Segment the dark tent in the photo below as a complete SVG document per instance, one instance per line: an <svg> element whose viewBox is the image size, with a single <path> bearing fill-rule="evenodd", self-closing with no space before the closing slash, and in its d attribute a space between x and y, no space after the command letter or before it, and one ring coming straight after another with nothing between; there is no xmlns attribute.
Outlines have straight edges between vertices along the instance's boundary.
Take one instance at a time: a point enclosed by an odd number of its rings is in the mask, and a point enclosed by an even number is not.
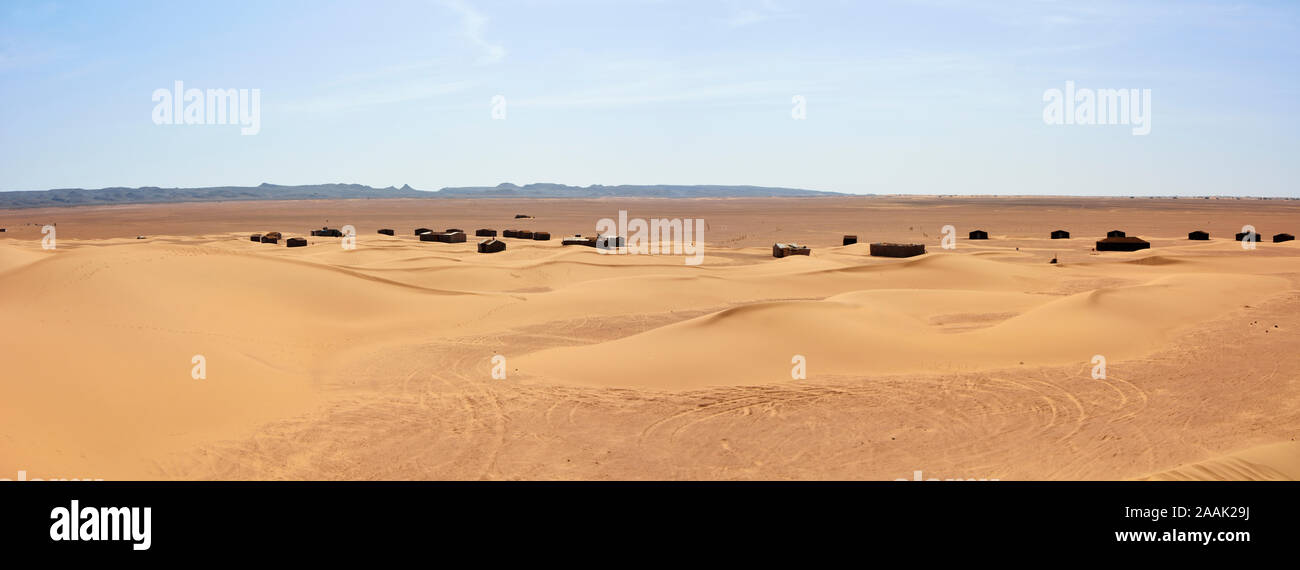
<svg viewBox="0 0 1300 570"><path fill-rule="evenodd" d="M1096 251L1136 251L1149 248L1151 243L1136 237L1109 237L1096 242Z"/></svg>
<svg viewBox="0 0 1300 570"><path fill-rule="evenodd" d="M534 232L533 239L537 241L546 241L550 240L550 236L549 232Z"/></svg>
<svg viewBox="0 0 1300 570"><path fill-rule="evenodd" d="M263 235L259 234L253 234L250 236L250 240L254 242L260 242Z"/></svg>
<svg viewBox="0 0 1300 570"><path fill-rule="evenodd" d="M902 258L920 255L925 253L925 246L921 244L874 243L870 245L870 256Z"/></svg>
<svg viewBox="0 0 1300 570"><path fill-rule="evenodd" d="M516 237L520 239L533 239L534 233L530 230L521 230L517 232Z"/></svg>
<svg viewBox="0 0 1300 570"><path fill-rule="evenodd" d="M464 229L454 228L448 228L450 229L446 229L444 233L455 233L457 232L464 233Z"/></svg>
<svg viewBox="0 0 1300 570"><path fill-rule="evenodd" d="M1247 236L1249 232L1243 232L1235 234L1235 241L1243 241ZM1252 237L1252 241L1260 242L1260 234L1256 231Z"/></svg>
<svg viewBox="0 0 1300 570"><path fill-rule="evenodd" d="M1188 237L1189 240L1209 240L1210 238L1209 234L1204 231L1197 230L1195 231L1189 232Z"/></svg>
<svg viewBox="0 0 1300 570"><path fill-rule="evenodd" d="M307 240L304 238L289 238L286 242L286 247L302 247L307 245Z"/></svg>
<svg viewBox="0 0 1300 570"><path fill-rule="evenodd" d="M414 230L414 235L418 236L425 233L431 233L432 231L431 229L425 228L419 228Z"/></svg>
<svg viewBox="0 0 1300 570"><path fill-rule="evenodd" d="M420 238L423 241L447 243L462 243L467 241L465 232L431 232L426 234L422 234Z"/></svg>
<svg viewBox="0 0 1300 570"><path fill-rule="evenodd" d="M396 232L392 229L379 229L377 233L385 235L394 236Z"/></svg>
<svg viewBox="0 0 1300 570"><path fill-rule="evenodd" d="M773 257L777 258L781 258L794 255L799 255L810 256L810 248L791 243L791 244L776 243L773 247Z"/></svg>
<svg viewBox="0 0 1300 570"><path fill-rule="evenodd" d="M497 237L497 231L492 229L478 229L475 233L476 236L481 237Z"/></svg>
<svg viewBox="0 0 1300 570"><path fill-rule="evenodd" d="M857 243L857 235L843 235L843 241L842 245L846 246L848 245L852 245Z"/></svg>
<svg viewBox="0 0 1300 570"><path fill-rule="evenodd" d="M1274 243L1278 243L1287 241L1291 241L1295 239L1293 235L1285 233L1281 233L1273 236L1272 240Z"/></svg>
<svg viewBox="0 0 1300 570"><path fill-rule="evenodd" d="M477 249L478 253L494 253L506 250L505 242L492 238L488 239L478 242Z"/></svg>
<svg viewBox="0 0 1300 570"><path fill-rule="evenodd" d="M566 237L562 239L562 246L568 246L572 245L592 247L596 247L597 238L593 237L588 237L586 238L578 236Z"/></svg>
<svg viewBox="0 0 1300 570"><path fill-rule="evenodd" d="M1070 235L1068 231L1062 230L1055 230L1050 233L1051 239L1070 239Z"/></svg>
<svg viewBox="0 0 1300 570"><path fill-rule="evenodd" d="M514 217L517 219L529 219L533 218L533 216L525 214L516 214Z"/></svg>
<svg viewBox="0 0 1300 570"><path fill-rule="evenodd" d="M502 232L502 237L513 238L517 238L519 234L519 230L511 229L507 229Z"/></svg>
<svg viewBox="0 0 1300 570"><path fill-rule="evenodd" d="M1126 237L1126 232L1119 230L1112 230L1107 233L1107 238L1121 238Z"/></svg>
<svg viewBox="0 0 1300 570"><path fill-rule="evenodd" d="M603 235L596 238L596 247L602 249L614 249L621 248L625 246L624 238L620 236L610 235Z"/></svg>
<svg viewBox="0 0 1300 570"><path fill-rule="evenodd" d="M974 240L988 240L988 232L981 230L974 230L969 233L969 239Z"/></svg>

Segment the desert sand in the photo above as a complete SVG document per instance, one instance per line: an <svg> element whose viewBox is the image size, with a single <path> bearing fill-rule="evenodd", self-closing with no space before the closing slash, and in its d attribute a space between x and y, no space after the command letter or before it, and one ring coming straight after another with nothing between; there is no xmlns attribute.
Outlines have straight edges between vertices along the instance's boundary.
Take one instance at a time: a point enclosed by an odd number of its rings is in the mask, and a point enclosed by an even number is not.
<svg viewBox="0 0 1300 570"><path fill-rule="evenodd" d="M1268 243L1273 233L1300 233L1300 202L1279 200L883 197L659 200L362 200L143 205L0 211L0 372L0 478L205 479L866 479L1046 479L1300 479L1300 260L1300 242ZM561 247L559 236L594 233L596 223L623 210L640 218L701 218L707 223L704 263L692 267L675 255L603 255L587 247ZM420 243L415 227L549 230L552 241L508 240L504 253L477 254L474 243ZM1090 249L1111 228L1151 241L1148 251L1097 253ZM928 254L903 260L869 257L871 241L925 243ZM309 229L349 224L357 229L357 249L343 249L338 238L308 237ZM304 249L249 242L247 235L274 230L309 239ZM812 255L773 259L770 246L777 241L810 245ZM1249 223L1267 240L1248 251L1232 237ZM57 224L57 248L41 249L43 224ZM956 249L940 249L940 227L957 228ZM195 354L206 359L206 379L191 378ZM506 378L492 378L495 355L505 357ZM1106 377L1094 379L1095 354L1106 357ZM806 378L791 378L796 354L806 363ZM1210 231L1211 241L1188 241L1187 231ZM1073 240L1047 239L1056 228L1070 230ZM989 231L988 241L965 239L974 228ZM859 244L840 246L842 234L857 234Z"/></svg>

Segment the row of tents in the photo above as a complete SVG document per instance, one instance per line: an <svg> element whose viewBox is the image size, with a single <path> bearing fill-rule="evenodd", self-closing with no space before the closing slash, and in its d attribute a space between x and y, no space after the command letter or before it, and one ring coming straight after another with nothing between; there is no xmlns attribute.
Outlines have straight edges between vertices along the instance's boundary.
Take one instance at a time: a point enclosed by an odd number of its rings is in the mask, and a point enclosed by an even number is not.
<svg viewBox="0 0 1300 570"><path fill-rule="evenodd" d="M1150 243L1140 238L1127 236L1123 230L1112 230L1107 233L1107 237L1096 242L1096 251L1136 251L1150 248ZM906 244L882 242L870 244L870 255L882 257L909 257L925 254L924 244ZM809 247L791 243L775 243L773 247L773 257L780 258L796 255L810 255L811 251ZM1208 232L1197 230L1188 234L1188 240L1209 240ZM988 240L988 233L982 229L969 232L969 238L973 240ZM1286 233L1273 235L1272 242L1277 243L1295 240L1293 235ZM1050 233L1051 239L1071 239L1067 230L1056 230ZM1236 234L1235 239L1240 242L1248 238L1252 241L1260 241L1258 234L1252 236L1247 232ZM856 244L858 240L857 235L844 235L841 243L845 246Z"/></svg>
<svg viewBox="0 0 1300 570"><path fill-rule="evenodd" d="M272 231L261 234L253 234L249 237L251 241L261 243L278 244L280 240L284 239L280 231ZM306 238L296 237L285 239L286 247L305 247L307 244Z"/></svg>
<svg viewBox="0 0 1300 570"><path fill-rule="evenodd" d="M1188 240L1210 240L1210 233L1201 230L1197 230L1188 233ZM989 239L987 231L982 230L974 230L969 233L969 240L985 240ZM1070 239L1070 233L1065 230L1055 230L1050 233L1051 239ZM1273 235L1273 243L1295 240L1294 236L1286 233ZM1107 233L1107 238L1123 238L1128 237L1123 230L1112 230ZM1249 233L1243 232L1235 235L1236 241L1242 241ZM845 236L845 245L849 245L848 239L853 238L856 243L856 236ZM1257 232L1254 241L1261 241Z"/></svg>

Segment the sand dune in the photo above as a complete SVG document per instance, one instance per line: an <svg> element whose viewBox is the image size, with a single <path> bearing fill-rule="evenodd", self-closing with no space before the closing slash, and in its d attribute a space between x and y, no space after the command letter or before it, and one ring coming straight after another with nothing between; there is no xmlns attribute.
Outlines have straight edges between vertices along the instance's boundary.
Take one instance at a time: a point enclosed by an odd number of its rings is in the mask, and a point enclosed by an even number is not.
<svg viewBox="0 0 1300 570"><path fill-rule="evenodd" d="M1168 481L1291 481L1300 480L1300 445L1295 442L1285 442L1260 446L1172 469L1144 477L1143 480Z"/></svg>
<svg viewBox="0 0 1300 570"><path fill-rule="evenodd" d="M1041 365L1088 361L1095 353L1118 359L1138 357L1159 349L1174 331L1224 313L1243 302L1255 302L1288 289L1290 284L1282 278L1235 276L1173 275L1139 286L1102 289L1045 302L1033 296L923 290L889 290L886 296L863 291L835 296L823 301L755 303L617 340L583 347L549 349L520 359L519 368L525 374L589 384L654 388L689 388L716 385L759 384L790 380L789 370L793 356L802 354L817 371L832 374L921 372L939 370L969 370L1020 365ZM947 335L917 316L929 311L977 306L995 311L1021 309L1036 301L1042 303L989 328ZM961 282L968 274L954 266L945 276Z"/></svg>
<svg viewBox="0 0 1300 570"><path fill-rule="evenodd" d="M937 243L933 215L902 200L874 210L825 207L824 202L703 200L635 203L640 208L717 212L704 265L685 265L681 256L602 255L589 248L509 238L506 252L482 256L469 244L434 244L360 228L357 250L343 250L337 238L311 238L307 248L250 243L247 234L292 225L265 204L209 205L242 223L224 234L200 205L163 205L62 215L58 250L42 251L38 226L16 224L0 241L0 479L4 473L111 478L898 478L920 468L951 477L1295 479L1294 447L1285 445L1300 426L1300 362L1291 333L1300 329L1300 251L1294 243L1261 245L1251 252L1230 241L1190 242L1178 238L1192 216L1159 203L1135 218L1089 221L1099 230L1142 223L1157 230L1151 251L1096 254L1089 239L1047 240L1027 205L962 207L995 237L905 260L871 258L866 245L873 235ZM591 232L576 221L609 216L610 203L529 203L530 225L562 234ZM511 227L519 203L460 209L451 201L431 227ZM813 256L772 259L770 240L813 242ZM197 221L140 231L132 216L167 220L179 209ZM1254 216L1261 227L1285 229L1289 212L1272 205ZM1092 379L1090 358L1100 353L1108 360L1108 378ZM506 356L508 379L492 378L493 356ZM194 355L206 358L207 379L191 379ZM791 379L794 355L806 358L807 379ZM858 233L864 243L839 247L838 233ZM842 228L775 232L771 219L780 214L783 228ZM120 235L123 227L150 234L144 241ZM320 226L305 215L295 227ZM36 214L10 211L1 220Z"/></svg>

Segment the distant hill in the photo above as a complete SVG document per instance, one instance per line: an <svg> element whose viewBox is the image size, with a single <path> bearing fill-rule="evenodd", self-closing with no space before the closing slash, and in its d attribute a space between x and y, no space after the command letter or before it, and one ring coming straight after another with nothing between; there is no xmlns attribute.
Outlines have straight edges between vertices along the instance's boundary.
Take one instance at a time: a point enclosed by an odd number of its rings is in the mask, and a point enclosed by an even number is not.
<svg viewBox="0 0 1300 570"><path fill-rule="evenodd" d="M157 187L85 189L56 189L40 191L16 191L0 192L0 208L21 208L148 203L277 200L379 198L415 198L428 197L432 193L415 190L408 186L379 188L356 184L331 184L292 186L264 184L254 187L161 188Z"/></svg>
<svg viewBox="0 0 1300 570"><path fill-rule="evenodd" d="M504 183L494 187L450 187L441 189L438 194L443 197L499 197L554 198L621 197L778 197L835 195L839 193L787 188L771 187L715 185L622 185L614 186L594 185L582 187L548 183L538 183L521 186Z"/></svg>
<svg viewBox="0 0 1300 570"><path fill-rule="evenodd" d="M409 186L378 188L357 184L329 184L288 186L265 183L255 187L228 186L199 188L117 187L98 189L57 189L38 191L0 191L0 209L95 205L230 201L334 199L443 198L578 198L601 197L775 197L837 195L837 193L785 188L707 185L691 186L651 185L588 186L582 187L545 183L520 186L506 183L493 187L468 187L446 188L436 191L415 190Z"/></svg>

